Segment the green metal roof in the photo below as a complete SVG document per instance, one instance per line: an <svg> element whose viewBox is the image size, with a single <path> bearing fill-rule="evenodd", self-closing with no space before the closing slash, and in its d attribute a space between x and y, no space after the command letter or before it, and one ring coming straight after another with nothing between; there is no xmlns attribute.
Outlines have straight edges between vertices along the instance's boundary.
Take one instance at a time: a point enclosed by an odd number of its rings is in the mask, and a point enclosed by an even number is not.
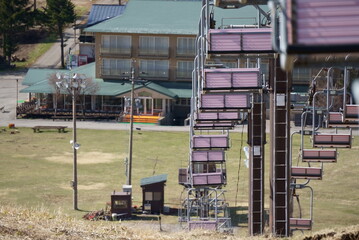
<svg viewBox="0 0 359 240"><path fill-rule="evenodd" d="M95 78L95 63L91 63L71 70L47 69L29 69L25 77L24 85L30 86L21 90L22 93L54 93L55 91L48 81L48 78L53 74L59 72L72 74L77 73L83 74L88 77L93 79L94 82L97 83L98 89L94 95L113 96L117 96L131 91L131 83L127 80L108 80ZM136 84L134 89L147 88L172 98L187 98L191 96L191 82L182 83L158 81L147 81L144 83Z"/></svg>
<svg viewBox="0 0 359 240"><path fill-rule="evenodd" d="M167 178L168 174L160 174L162 175L151 176L153 177L142 178L140 182L140 186L142 187L143 186L152 184L156 183L165 182L167 181Z"/></svg>
<svg viewBox="0 0 359 240"><path fill-rule="evenodd" d="M51 75L57 72L64 73L68 71L69 70L57 69L32 69L30 68L27 73L22 83L23 85L30 86L32 85L48 79L50 76Z"/></svg>
<svg viewBox="0 0 359 240"><path fill-rule="evenodd" d="M161 83L160 83L163 87L174 93L177 97L182 98L191 98L192 96L192 83L190 82L175 82L177 83L171 82L163 82Z"/></svg>
<svg viewBox="0 0 359 240"><path fill-rule="evenodd" d="M128 33L151 34L168 34L191 35L197 35L198 31L198 24L200 16L201 5L201 1L179 1L143 0L130 0L126 8L125 12L121 15L108 20L85 29L86 32ZM214 16L217 23L215 27L219 27L223 24L252 24L256 23L257 11L252 5L237 9L223 9L215 7ZM269 8L265 7L265 11Z"/></svg>

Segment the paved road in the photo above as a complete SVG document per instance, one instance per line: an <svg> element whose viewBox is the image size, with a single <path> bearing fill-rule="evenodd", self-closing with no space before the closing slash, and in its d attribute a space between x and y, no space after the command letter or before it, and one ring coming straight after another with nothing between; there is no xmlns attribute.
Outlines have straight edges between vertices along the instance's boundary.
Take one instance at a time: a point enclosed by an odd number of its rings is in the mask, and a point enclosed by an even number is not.
<svg viewBox="0 0 359 240"><path fill-rule="evenodd" d="M53 46L32 65L32 68L61 68L61 43L59 39L57 42L53 44ZM75 34L73 28L69 28L65 30L64 35L64 45L65 63L66 61L66 57L69 52L70 49L75 49L75 37L74 39Z"/></svg>

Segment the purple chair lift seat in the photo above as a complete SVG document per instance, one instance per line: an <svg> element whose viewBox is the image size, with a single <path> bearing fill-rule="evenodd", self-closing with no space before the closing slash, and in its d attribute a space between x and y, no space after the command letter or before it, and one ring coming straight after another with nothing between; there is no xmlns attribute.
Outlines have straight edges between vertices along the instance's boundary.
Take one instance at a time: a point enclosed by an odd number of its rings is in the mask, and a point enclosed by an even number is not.
<svg viewBox="0 0 359 240"><path fill-rule="evenodd" d="M258 68L226 68L222 69L205 69L205 73L203 90L252 90L261 88L260 73Z"/></svg>
<svg viewBox="0 0 359 240"><path fill-rule="evenodd" d="M231 53L273 53L271 41L271 28L234 28L230 29L209 29L209 53L220 54Z"/></svg>

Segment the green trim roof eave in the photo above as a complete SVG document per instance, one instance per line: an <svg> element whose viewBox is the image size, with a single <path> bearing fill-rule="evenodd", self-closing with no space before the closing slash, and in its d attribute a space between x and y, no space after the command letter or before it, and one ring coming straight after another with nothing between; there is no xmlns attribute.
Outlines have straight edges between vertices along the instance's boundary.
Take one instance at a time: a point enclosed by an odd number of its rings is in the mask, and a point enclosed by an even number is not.
<svg viewBox="0 0 359 240"><path fill-rule="evenodd" d="M155 183L166 182L167 180L167 178L168 174L162 174L160 175L159 175L143 178L140 180L140 185L141 187L147 185L153 184Z"/></svg>
<svg viewBox="0 0 359 240"><path fill-rule="evenodd" d="M178 1L138 0L132 0L127 3L126 11L121 15L100 23L84 29L85 32L114 33L157 34L166 34L170 35L174 34L183 35L198 35L198 26L200 15L201 5L201 1ZM214 16L216 23L216 29L223 25L233 24L236 25L250 25L256 23L257 11L253 6L247 6L237 9L222 9L215 7ZM261 6L265 12L269 9L265 6Z"/></svg>

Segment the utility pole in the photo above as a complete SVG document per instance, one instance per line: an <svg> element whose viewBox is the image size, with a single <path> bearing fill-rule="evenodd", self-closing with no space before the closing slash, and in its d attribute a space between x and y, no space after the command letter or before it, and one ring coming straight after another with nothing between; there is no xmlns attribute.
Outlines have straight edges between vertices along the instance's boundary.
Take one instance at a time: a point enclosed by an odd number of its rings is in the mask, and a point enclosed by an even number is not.
<svg viewBox="0 0 359 240"><path fill-rule="evenodd" d="M133 112L134 106L134 94L135 74L135 60L132 60L131 75L131 98L130 103L131 101L130 116L130 127L129 146L129 152L127 178L127 185L131 185L132 169L132 158L133 138L133 116L134 110Z"/></svg>
<svg viewBox="0 0 359 240"><path fill-rule="evenodd" d="M77 171L77 147L74 145L78 143L77 142L76 121L76 96L75 89L76 88L72 87L72 101L73 121L73 167L73 183L72 181L73 189L73 206L74 210L78 210L78 190Z"/></svg>

